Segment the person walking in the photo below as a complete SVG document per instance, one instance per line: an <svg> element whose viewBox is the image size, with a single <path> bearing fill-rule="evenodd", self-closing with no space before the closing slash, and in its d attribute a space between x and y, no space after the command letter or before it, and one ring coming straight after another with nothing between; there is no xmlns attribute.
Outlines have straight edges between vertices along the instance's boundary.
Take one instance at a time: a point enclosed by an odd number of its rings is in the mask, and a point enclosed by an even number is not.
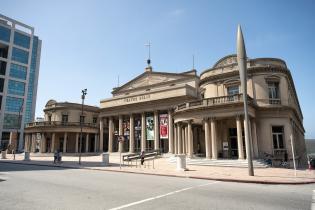
<svg viewBox="0 0 315 210"><path fill-rule="evenodd" d="M58 152L59 151L55 150L54 155L54 163L55 165L58 159Z"/></svg>
<svg viewBox="0 0 315 210"><path fill-rule="evenodd" d="M145 164L144 163L144 159L145 155L143 150L140 154L141 161L141 165Z"/></svg>

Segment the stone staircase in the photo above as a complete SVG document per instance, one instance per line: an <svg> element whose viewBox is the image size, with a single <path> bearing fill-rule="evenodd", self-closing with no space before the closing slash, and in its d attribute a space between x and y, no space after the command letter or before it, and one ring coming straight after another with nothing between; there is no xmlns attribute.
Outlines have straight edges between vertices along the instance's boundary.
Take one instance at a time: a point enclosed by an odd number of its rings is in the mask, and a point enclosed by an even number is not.
<svg viewBox="0 0 315 210"><path fill-rule="evenodd" d="M247 160L229 159L220 159L214 160L202 158L186 158L186 164L189 165L211 166L222 167L232 167L247 168L248 166ZM253 164L254 168L266 168L269 166L262 160L256 159L258 160L253 160ZM176 163L176 157L174 156L170 157L169 158L169 162L174 163Z"/></svg>

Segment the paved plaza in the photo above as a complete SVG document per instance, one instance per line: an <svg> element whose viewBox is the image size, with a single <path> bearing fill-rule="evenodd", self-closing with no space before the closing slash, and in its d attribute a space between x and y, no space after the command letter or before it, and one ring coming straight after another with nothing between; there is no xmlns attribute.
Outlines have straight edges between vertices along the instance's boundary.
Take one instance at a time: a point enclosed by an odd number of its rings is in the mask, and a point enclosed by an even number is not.
<svg viewBox="0 0 315 210"><path fill-rule="evenodd" d="M176 162L170 162L170 157L164 157L153 160L145 161L145 166L140 166L139 161L136 163L134 160L129 166L126 162L120 169L119 153L112 153L109 158L110 164L109 166L103 166L101 162L102 160L101 156L82 156L82 164L78 165L78 156L64 156L61 164L54 164L52 154L46 154L44 155L36 153L31 155L31 161L23 161L24 156L22 154L16 155L16 160L14 160L11 154L7 154L7 159L1 161L25 164L33 164L72 168L82 168L86 169L134 173L181 177L203 179L225 181L248 182L257 183L290 184L315 183L315 171L313 170L301 169L296 171L296 177L293 169L277 168L255 168L255 177L248 176L248 172L247 168L229 167L197 166L199 165L187 165L188 171L176 171Z"/></svg>

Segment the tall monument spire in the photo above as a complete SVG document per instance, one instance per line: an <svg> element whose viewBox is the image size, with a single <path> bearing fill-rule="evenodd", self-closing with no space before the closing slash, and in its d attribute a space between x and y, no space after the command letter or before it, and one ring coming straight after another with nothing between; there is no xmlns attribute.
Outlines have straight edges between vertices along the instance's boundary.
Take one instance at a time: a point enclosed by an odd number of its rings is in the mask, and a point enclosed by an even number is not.
<svg viewBox="0 0 315 210"><path fill-rule="evenodd" d="M243 34L240 25L238 25L237 40L237 60L238 64L241 83L241 87L243 96L244 106L244 116L245 124L244 126L245 134L246 154L248 162L248 168L249 176L254 176L254 172L252 158L252 152L251 148L252 148L251 141L249 133L249 118L248 114L247 93L247 61L246 52Z"/></svg>

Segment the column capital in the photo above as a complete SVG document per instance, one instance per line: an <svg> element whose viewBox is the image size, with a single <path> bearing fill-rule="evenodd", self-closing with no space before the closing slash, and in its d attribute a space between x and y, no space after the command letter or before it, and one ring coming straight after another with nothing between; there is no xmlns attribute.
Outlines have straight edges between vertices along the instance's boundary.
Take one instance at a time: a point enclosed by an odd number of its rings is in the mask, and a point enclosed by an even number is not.
<svg viewBox="0 0 315 210"><path fill-rule="evenodd" d="M242 116L241 114L237 114L236 117L237 120L241 120Z"/></svg>

